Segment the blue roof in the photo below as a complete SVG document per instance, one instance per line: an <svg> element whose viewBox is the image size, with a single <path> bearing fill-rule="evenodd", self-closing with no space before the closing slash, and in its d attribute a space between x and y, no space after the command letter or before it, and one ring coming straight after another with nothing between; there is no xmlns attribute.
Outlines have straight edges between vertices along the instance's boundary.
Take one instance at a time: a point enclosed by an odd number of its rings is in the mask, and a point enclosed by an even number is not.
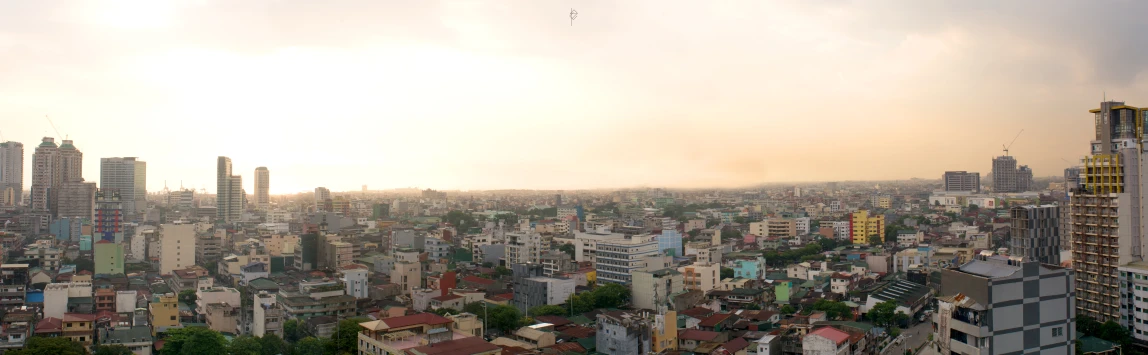
<svg viewBox="0 0 1148 355"><path fill-rule="evenodd" d="M26 292L26 303L44 303L44 297L43 292L37 291L35 292Z"/></svg>

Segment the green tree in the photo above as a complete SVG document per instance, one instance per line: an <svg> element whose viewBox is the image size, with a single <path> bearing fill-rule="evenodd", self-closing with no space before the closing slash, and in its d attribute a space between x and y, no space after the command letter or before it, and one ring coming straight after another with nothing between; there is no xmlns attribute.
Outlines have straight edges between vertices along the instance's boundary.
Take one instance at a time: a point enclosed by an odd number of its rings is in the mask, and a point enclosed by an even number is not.
<svg viewBox="0 0 1148 355"><path fill-rule="evenodd" d="M343 352L357 354L357 340L358 334L362 328L358 325L369 320L362 318L350 318L339 321L336 330L331 336L330 340L334 343L334 348L338 351L335 353L343 353Z"/></svg>
<svg viewBox="0 0 1148 355"><path fill-rule="evenodd" d="M692 229L694 230L687 231L687 235L691 238L695 238L699 235L701 231L696 229Z"/></svg>
<svg viewBox="0 0 1148 355"><path fill-rule="evenodd" d="M273 334L265 334L263 337L259 338L261 350L260 355L287 355L290 347L282 338L277 335Z"/></svg>
<svg viewBox="0 0 1148 355"><path fill-rule="evenodd" d="M178 300L183 303L194 303L197 299L196 290L192 290L188 289L190 290L185 290L181 291L178 295Z"/></svg>
<svg viewBox="0 0 1148 355"><path fill-rule="evenodd" d="M121 345L118 344L114 345L100 345L95 347L94 355L133 355L133 352L128 347Z"/></svg>
<svg viewBox="0 0 1148 355"><path fill-rule="evenodd" d="M761 306L755 303L751 303L744 307L744 309L749 310L761 310L762 308Z"/></svg>
<svg viewBox="0 0 1148 355"><path fill-rule="evenodd" d="M827 317L833 320L845 319L852 320L852 309L844 303L840 302L822 299L813 304L813 310L822 311L826 313Z"/></svg>
<svg viewBox="0 0 1148 355"><path fill-rule="evenodd" d="M747 218L746 217L738 216L736 217L734 217L733 222L740 224L744 224L748 222Z"/></svg>
<svg viewBox="0 0 1148 355"><path fill-rule="evenodd" d="M231 340L227 347L227 355L260 355L262 351L262 345L259 338L247 335L242 335Z"/></svg>
<svg viewBox="0 0 1148 355"><path fill-rule="evenodd" d="M796 313L796 309L792 306L787 304L781 307L780 310L782 314L789 315Z"/></svg>
<svg viewBox="0 0 1148 355"><path fill-rule="evenodd" d="M869 236L868 240L868 244L873 245L878 245L882 244L882 237L878 234L874 234Z"/></svg>
<svg viewBox="0 0 1148 355"><path fill-rule="evenodd" d="M572 307L574 312L579 314L589 312L595 309L595 303L594 294L591 292L583 292L578 294L572 295L569 302L573 303Z"/></svg>
<svg viewBox="0 0 1148 355"><path fill-rule="evenodd" d="M498 276L508 275L512 275L512 271L509 269L503 266L497 266L495 269L495 274Z"/></svg>
<svg viewBox="0 0 1148 355"><path fill-rule="evenodd" d="M79 258L72 261L76 266L77 272L82 271L88 271L94 273L94 260L87 258Z"/></svg>
<svg viewBox="0 0 1148 355"><path fill-rule="evenodd" d="M735 274L734 270L735 269L722 267L720 270L720 276L722 279L733 278Z"/></svg>
<svg viewBox="0 0 1148 355"><path fill-rule="evenodd" d="M160 355L189 355L212 354L223 354L227 353L227 341L220 333L204 327L188 327L186 328L168 329L165 343Z"/></svg>
<svg viewBox="0 0 1148 355"><path fill-rule="evenodd" d="M543 305L530 308L528 314L533 317L542 316L558 316L567 315L569 312L567 308L562 306L554 305Z"/></svg>
<svg viewBox="0 0 1148 355"><path fill-rule="evenodd" d="M623 305L629 300L631 293L629 288L619 284L610 283L596 288L592 291L594 296L594 303L597 308L615 308Z"/></svg>
<svg viewBox="0 0 1148 355"><path fill-rule="evenodd" d="M971 212L976 212L979 210L979 206L975 204L971 204L968 206L968 210Z"/></svg>
<svg viewBox="0 0 1148 355"><path fill-rule="evenodd" d="M523 319L521 312L517 308L506 305L500 305L489 309L488 310L488 328L499 329L505 333L509 333L519 328Z"/></svg>
<svg viewBox="0 0 1148 355"><path fill-rule="evenodd" d="M299 341L302 339L302 335L300 323L297 319L292 318L284 322L284 340L290 343L294 343Z"/></svg>
<svg viewBox="0 0 1148 355"><path fill-rule="evenodd" d="M576 258L575 254L576 250L575 246L572 244L562 244L558 249L563 252L567 253L572 259Z"/></svg>
<svg viewBox="0 0 1148 355"><path fill-rule="evenodd" d="M294 354L299 355L326 355L326 350L322 341L314 337L307 337L300 340L294 347Z"/></svg>
<svg viewBox="0 0 1148 355"><path fill-rule="evenodd" d="M902 312L897 311L898 304L894 301L886 301L877 304L869 311L868 316L871 321L876 325L888 328L892 328L902 323L908 319L908 315Z"/></svg>
<svg viewBox="0 0 1148 355"><path fill-rule="evenodd" d="M30 337L24 348L8 350L4 353L10 355L86 355L88 353L83 344L70 340L69 338L61 337L48 338L44 337Z"/></svg>
<svg viewBox="0 0 1148 355"><path fill-rule="evenodd" d="M463 312L474 314L480 317L483 317L484 305L485 301L477 301L479 302L474 302L466 304L463 308Z"/></svg>

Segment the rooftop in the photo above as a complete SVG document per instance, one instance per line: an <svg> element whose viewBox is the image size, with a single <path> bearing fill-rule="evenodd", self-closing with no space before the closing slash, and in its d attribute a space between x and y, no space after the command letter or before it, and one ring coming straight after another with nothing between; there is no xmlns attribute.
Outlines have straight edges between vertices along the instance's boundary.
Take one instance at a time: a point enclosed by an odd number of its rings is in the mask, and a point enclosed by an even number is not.
<svg viewBox="0 0 1148 355"><path fill-rule="evenodd" d="M489 343L478 337L470 337L442 342L431 345L415 347L407 350L408 354L419 355L466 355L490 351L501 349L496 345Z"/></svg>
<svg viewBox="0 0 1148 355"><path fill-rule="evenodd" d="M808 335L817 335L828 339L835 342L839 346L849 340L850 335L845 332L829 326L825 326L813 331Z"/></svg>

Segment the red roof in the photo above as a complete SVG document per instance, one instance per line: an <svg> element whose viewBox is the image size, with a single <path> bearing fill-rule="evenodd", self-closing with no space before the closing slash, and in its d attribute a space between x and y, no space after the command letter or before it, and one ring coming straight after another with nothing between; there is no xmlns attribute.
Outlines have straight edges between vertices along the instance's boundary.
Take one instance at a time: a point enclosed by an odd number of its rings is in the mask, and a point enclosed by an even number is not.
<svg viewBox="0 0 1148 355"><path fill-rule="evenodd" d="M465 276L462 281L464 282L468 282L480 284L485 285L492 285L494 284L494 280L493 280L482 278L475 276Z"/></svg>
<svg viewBox="0 0 1148 355"><path fill-rule="evenodd" d="M489 343L478 337L468 337L455 340L441 342L431 345L415 347L407 350L408 355L416 353L430 355L468 355L496 350L500 350L499 346Z"/></svg>
<svg viewBox="0 0 1148 355"><path fill-rule="evenodd" d="M97 315L93 314L69 313L65 313L64 317L64 321L70 322L74 322L93 321L97 319Z"/></svg>
<svg viewBox="0 0 1148 355"><path fill-rule="evenodd" d="M499 297L508 300L513 300L514 294L512 293L507 293L503 294L499 294L494 296Z"/></svg>
<svg viewBox="0 0 1148 355"><path fill-rule="evenodd" d="M48 317L38 322L35 327L35 333L47 333L58 332L62 331L62 321L60 318Z"/></svg>
<svg viewBox="0 0 1148 355"><path fill-rule="evenodd" d="M449 324L454 321L432 313L417 313L419 314L381 319L389 328L398 328L422 324L432 325Z"/></svg>
<svg viewBox="0 0 1148 355"><path fill-rule="evenodd" d="M706 318L699 323L699 326L708 327L713 327L719 324L729 318L733 314L729 313L720 313L718 314L714 314Z"/></svg>
<svg viewBox="0 0 1148 355"><path fill-rule="evenodd" d="M545 349L553 349L562 353L567 353L571 352L578 353L587 353L587 350L578 343L576 342L568 342L564 343L558 343L551 346L545 347Z"/></svg>
<svg viewBox="0 0 1148 355"><path fill-rule="evenodd" d="M596 329L590 327L578 326L572 326L559 331L559 333L567 335L574 338L581 339L592 337L596 335Z"/></svg>
<svg viewBox="0 0 1148 355"><path fill-rule="evenodd" d="M95 243L96 244L104 244L113 243L109 241L101 239L101 240Z"/></svg>
<svg viewBox="0 0 1148 355"><path fill-rule="evenodd" d="M741 337L738 337L729 341L721 346L729 353L735 353L749 346L749 342L745 339Z"/></svg>
<svg viewBox="0 0 1148 355"><path fill-rule="evenodd" d="M684 329L679 331L678 337L679 339L701 341L712 341L721 335L720 333L711 331L707 331L696 329Z"/></svg>
<svg viewBox="0 0 1148 355"><path fill-rule="evenodd" d="M810 333L806 336L817 335L825 338L835 342L839 346L849 340L849 334L845 332L829 326L825 326L818 329Z"/></svg>
<svg viewBox="0 0 1148 355"><path fill-rule="evenodd" d="M699 319L703 319L713 314L714 311L706 308L698 307L694 307L680 312L680 314L686 315L695 318Z"/></svg>

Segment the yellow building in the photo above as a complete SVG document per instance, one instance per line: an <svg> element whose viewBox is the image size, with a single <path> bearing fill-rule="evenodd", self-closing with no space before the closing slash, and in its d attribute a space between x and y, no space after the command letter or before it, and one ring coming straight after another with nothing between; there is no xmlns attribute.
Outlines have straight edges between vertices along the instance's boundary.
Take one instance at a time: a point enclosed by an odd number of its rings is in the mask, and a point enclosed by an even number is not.
<svg viewBox="0 0 1148 355"><path fill-rule="evenodd" d="M168 294L154 295L149 305L150 317L150 323L153 328L153 333L164 332L169 328L180 328L177 294L171 293L166 293Z"/></svg>
<svg viewBox="0 0 1148 355"><path fill-rule="evenodd" d="M874 215L870 216L868 210L861 210L851 214L850 227L850 231L853 244L869 244L869 237L875 235L883 237L885 225L884 215Z"/></svg>
<svg viewBox="0 0 1148 355"><path fill-rule="evenodd" d="M97 315L91 314L66 313L62 321L62 330L63 336L67 337L74 341L84 344L86 346L92 345L94 340L94 321Z"/></svg>
<svg viewBox="0 0 1148 355"><path fill-rule="evenodd" d="M888 196L880 196L877 200L877 207L885 209L889 209L892 208L892 197Z"/></svg>
<svg viewBox="0 0 1148 355"><path fill-rule="evenodd" d="M678 346L677 331L678 331L677 322L677 315L675 311L668 311L663 315L656 316L662 318L655 323L661 327L652 328L652 337L651 346L654 353L661 353L667 350L677 350Z"/></svg>

